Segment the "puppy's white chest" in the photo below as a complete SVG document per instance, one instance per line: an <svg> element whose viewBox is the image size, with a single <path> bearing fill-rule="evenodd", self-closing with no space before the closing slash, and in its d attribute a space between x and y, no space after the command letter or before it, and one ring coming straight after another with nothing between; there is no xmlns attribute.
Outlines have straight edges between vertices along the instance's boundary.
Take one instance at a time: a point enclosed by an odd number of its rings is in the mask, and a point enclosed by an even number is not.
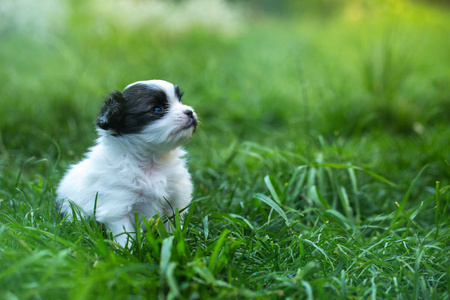
<svg viewBox="0 0 450 300"><path fill-rule="evenodd" d="M171 180L168 178L170 174L167 174L159 169L154 167L149 168L145 169L137 175L134 181L136 187L136 191L139 196L141 201L148 201L161 200L168 197L170 188L170 184Z"/></svg>

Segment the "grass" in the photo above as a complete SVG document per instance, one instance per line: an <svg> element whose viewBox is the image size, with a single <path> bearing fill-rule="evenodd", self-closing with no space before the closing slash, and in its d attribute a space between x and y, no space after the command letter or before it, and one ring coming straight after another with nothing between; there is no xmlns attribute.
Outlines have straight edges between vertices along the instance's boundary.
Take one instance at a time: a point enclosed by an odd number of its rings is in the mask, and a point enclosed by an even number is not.
<svg viewBox="0 0 450 300"><path fill-rule="evenodd" d="M449 299L450 273L450 208L449 124L450 96L450 43L442 37L449 31L448 10L400 1L372 7L356 2L326 17L312 13L285 18L256 14L248 22L241 18L232 29L195 24L183 30L158 23L137 23L123 10L121 18L106 9L99 20L97 2L80 1L65 8L53 27L31 23L28 27L18 22L0 23L0 86L2 91L0 112L0 297L7 299L156 299L250 298L255 299L358 299ZM64 221L54 214L55 189L67 166L80 159L95 137L93 121L106 94L138 79L161 78L178 83L185 91L185 101L196 109L203 123L187 147L190 168L196 188L192 204L181 228L179 214L169 221L175 230L169 234L157 216L146 223L147 231L139 232L131 249L120 249L96 222L89 220Z"/></svg>

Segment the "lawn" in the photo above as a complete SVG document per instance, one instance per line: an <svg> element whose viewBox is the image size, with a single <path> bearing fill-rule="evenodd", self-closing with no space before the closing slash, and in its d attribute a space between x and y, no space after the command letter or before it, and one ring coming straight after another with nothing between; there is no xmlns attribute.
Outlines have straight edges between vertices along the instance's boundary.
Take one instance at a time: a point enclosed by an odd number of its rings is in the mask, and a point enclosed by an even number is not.
<svg viewBox="0 0 450 300"><path fill-rule="evenodd" d="M349 1L331 10L302 6L270 11L254 4L219 1L130 2L110 1L5 1L0 10L0 286L0 299L204 299L213 298L288 299L450 299L450 21L450 7L406 1ZM192 140L185 146L195 189L192 204L182 226L178 213L169 221L175 230L167 232L157 216L146 223L147 230L139 232L131 249L122 249L92 220L63 221L55 212L55 189L68 166L81 159L96 137L94 121L106 95L136 80L161 78L178 84L185 91L184 101L195 108L202 122Z"/></svg>

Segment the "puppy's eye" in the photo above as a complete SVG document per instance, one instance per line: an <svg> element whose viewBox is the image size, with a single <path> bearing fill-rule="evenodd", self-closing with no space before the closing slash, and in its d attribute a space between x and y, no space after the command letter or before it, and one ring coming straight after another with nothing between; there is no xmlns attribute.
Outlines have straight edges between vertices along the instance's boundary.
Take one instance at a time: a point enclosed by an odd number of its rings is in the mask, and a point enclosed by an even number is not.
<svg viewBox="0 0 450 300"><path fill-rule="evenodd" d="M165 112L165 107L163 106L155 105L157 106L153 106L151 109L151 113L152 112L156 114L161 114Z"/></svg>

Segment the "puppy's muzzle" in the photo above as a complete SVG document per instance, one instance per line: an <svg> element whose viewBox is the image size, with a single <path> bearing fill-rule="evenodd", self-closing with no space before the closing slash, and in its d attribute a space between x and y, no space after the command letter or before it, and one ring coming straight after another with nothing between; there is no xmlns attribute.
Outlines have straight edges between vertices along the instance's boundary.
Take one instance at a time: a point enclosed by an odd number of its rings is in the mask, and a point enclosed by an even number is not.
<svg viewBox="0 0 450 300"><path fill-rule="evenodd" d="M188 124L186 124L185 128L188 129L186 128L194 127L194 130L197 127L198 123L198 119L196 115L192 109L187 109L184 111L184 115L185 114L188 116L189 120Z"/></svg>

